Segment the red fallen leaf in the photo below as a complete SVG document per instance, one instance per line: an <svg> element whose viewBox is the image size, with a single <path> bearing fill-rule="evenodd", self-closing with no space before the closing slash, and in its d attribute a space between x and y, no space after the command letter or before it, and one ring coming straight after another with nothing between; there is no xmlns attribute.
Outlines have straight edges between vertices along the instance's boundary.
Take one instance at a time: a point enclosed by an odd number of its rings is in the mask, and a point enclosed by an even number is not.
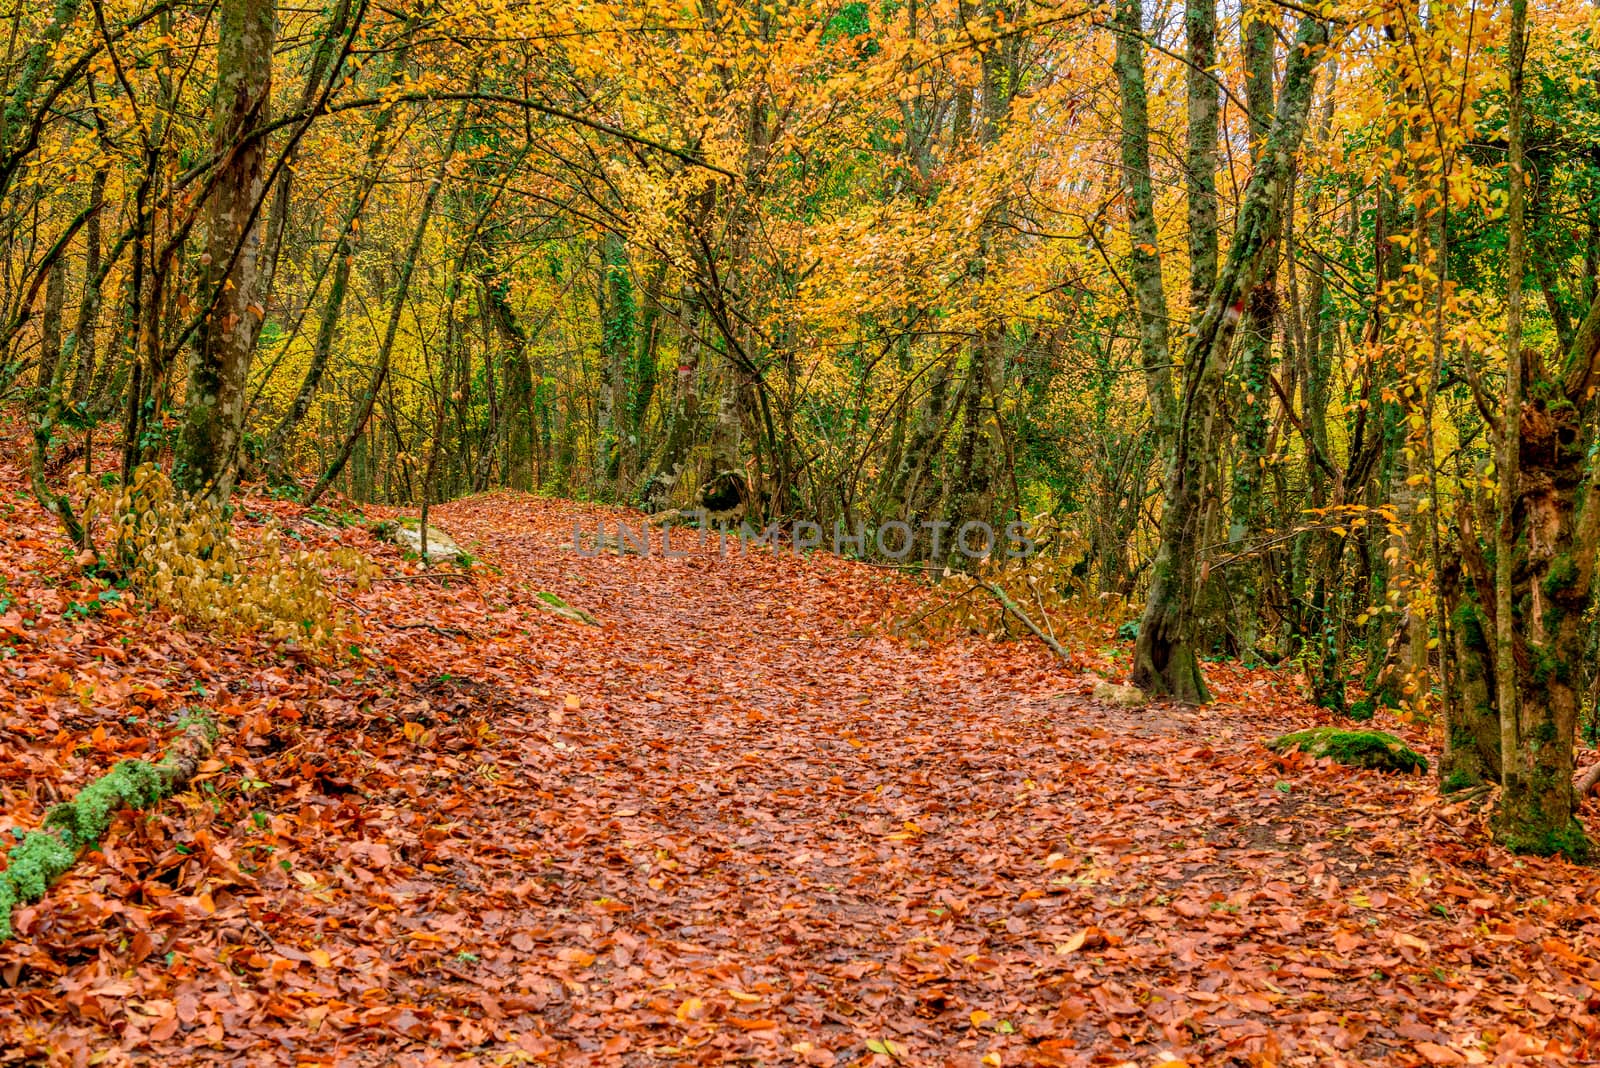
<svg viewBox="0 0 1600 1068"><path fill-rule="evenodd" d="M776 1020L764 1018L747 1018L736 1016L728 1016L725 1021L732 1026L741 1030L752 1031L776 1029L781 1025Z"/></svg>
<svg viewBox="0 0 1600 1068"><path fill-rule="evenodd" d="M1413 1049L1419 1054L1430 1064L1437 1065L1458 1065L1467 1063L1464 1056L1448 1047L1431 1042L1417 1042Z"/></svg>

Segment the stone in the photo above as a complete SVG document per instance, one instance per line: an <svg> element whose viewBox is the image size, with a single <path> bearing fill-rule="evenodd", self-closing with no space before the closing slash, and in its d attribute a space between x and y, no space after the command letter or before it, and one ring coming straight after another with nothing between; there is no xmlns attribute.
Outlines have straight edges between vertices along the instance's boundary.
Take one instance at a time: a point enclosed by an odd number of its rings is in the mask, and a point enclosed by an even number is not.
<svg viewBox="0 0 1600 1068"><path fill-rule="evenodd" d="M1093 693L1094 699L1122 707L1142 707L1148 700L1144 692L1137 687L1129 685L1121 685L1103 680L1096 682Z"/></svg>
<svg viewBox="0 0 1600 1068"><path fill-rule="evenodd" d="M409 517L404 517L397 521L385 521L374 527L374 534L382 540L388 541L411 553L421 555L422 539L420 520ZM451 536L430 523L428 527L428 561L432 563L455 560L467 555Z"/></svg>
<svg viewBox="0 0 1600 1068"><path fill-rule="evenodd" d="M1270 749L1279 752L1297 749L1317 759L1330 758L1339 764L1375 770L1405 772L1428 770L1428 761L1398 738L1385 732L1372 730L1350 730L1329 726L1309 729L1284 735L1267 743Z"/></svg>

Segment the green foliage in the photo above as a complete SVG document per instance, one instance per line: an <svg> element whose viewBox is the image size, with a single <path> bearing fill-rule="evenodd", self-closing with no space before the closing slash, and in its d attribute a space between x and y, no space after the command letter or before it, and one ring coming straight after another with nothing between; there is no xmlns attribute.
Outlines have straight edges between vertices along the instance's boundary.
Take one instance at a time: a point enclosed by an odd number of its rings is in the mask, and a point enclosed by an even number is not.
<svg viewBox="0 0 1600 1068"><path fill-rule="evenodd" d="M1320 727L1287 734L1267 743L1269 748L1279 752L1297 749L1315 758L1331 758L1340 764L1377 770L1407 772L1428 770L1428 761L1394 736L1382 731L1351 731L1333 727Z"/></svg>

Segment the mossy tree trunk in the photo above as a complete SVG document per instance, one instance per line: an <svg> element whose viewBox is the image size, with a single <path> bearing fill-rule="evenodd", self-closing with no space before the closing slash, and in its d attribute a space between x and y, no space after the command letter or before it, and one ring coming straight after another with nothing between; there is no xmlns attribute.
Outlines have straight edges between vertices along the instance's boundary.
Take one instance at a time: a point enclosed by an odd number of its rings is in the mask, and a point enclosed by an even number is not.
<svg viewBox="0 0 1600 1068"><path fill-rule="evenodd" d="M620 463L619 424L625 426L625 414L628 391L628 360L634 341L636 307L626 246L619 236L608 232L601 240L600 259L601 276L597 299L600 313L601 333L599 357L601 378L597 401L596 447L593 478L597 490L606 495L613 490Z"/></svg>
<svg viewBox="0 0 1600 1068"><path fill-rule="evenodd" d="M1263 154L1245 191L1232 244L1209 303L1194 330L1186 353L1184 390L1172 453L1168 462L1159 545L1136 647L1132 682L1149 693L1197 703L1210 699L1194 647L1196 604L1203 580L1199 562L1202 501L1214 476L1218 405L1236 328L1247 300L1259 283L1275 241L1289 177L1308 120L1317 72L1327 39L1327 27L1319 18L1302 19L1286 65L1282 94Z"/></svg>
<svg viewBox="0 0 1600 1068"><path fill-rule="evenodd" d="M1264 511L1260 497L1268 441L1274 332L1278 314L1278 251L1283 212L1275 213L1261 278L1247 298L1241 330L1240 351L1230 393L1238 403L1234 421L1237 433L1227 536L1230 554L1244 553L1248 542L1260 540L1264 532ZM1275 14L1271 19L1263 12L1249 18L1242 28L1246 91L1253 167L1261 165L1275 110L1274 87ZM1240 558L1229 590L1220 598L1245 656L1256 646L1264 560L1258 555Z"/></svg>
<svg viewBox="0 0 1600 1068"><path fill-rule="evenodd" d="M1477 537L1470 522L1462 522L1456 542L1462 546L1466 567L1457 559L1443 560L1440 586L1443 596L1442 610L1450 614L1457 675L1450 701L1445 702L1445 743L1439 771L1442 790L1448 793L1501 780L1499 723L1494 666L1494 627L1491 616L1483 609L1483 593L1493 591L1492 581L1477 549Z"/></svg>
<svg viewBox="0 0 1600 1068"><path fill-rule="evenodd" d="M1586 857L1590 846L1576 815L1578 800L1572 779L1586 637L1583 618L1590 605L1597 549L1600 545L1600 468L1589 460L1596 437L1597 387L1600 383L1600 300L1594 301L1558 369L1548 372L1538 354L1521 346L1521 319L1526 248L1522 98L1522 67L1526 52L1526 0L1513 0L1509 56L1508 128L1507 379L1499 436L1495 589L1496 674L1503 791L1495 821L1497 837L1511 849L1541 854L1563 853L1577 860Z"/></svg>
<svg viewBox="0 0 1600 1068"><path fill-rule="evenodd" d="M1141 0L1119 0L1116 10L1116 70L1122 114L1121 157L1123 192L1127 207L1130 244L1128 263L1138 311L1140 356L1156 432L1165 449L1170 443L1175 418L1167 308L1159 251L1150 156L1148 105L1145 74Z"/></svg>
<svg viewBox="0 0 1600 1068"><path fill-rule="evenodd" d="M210 203L205 263L199 289L211 306L190 359L184 417L173 459L174 480L187 492L225 499L231 494L242 436L247 380L257 332L264 315L261 289L261 207L264 196L266 141L252 133L268 116L276 19L276 0L223 0L219 9L217 88L213 124L213 148L224 172L215 187Z"/></svg>

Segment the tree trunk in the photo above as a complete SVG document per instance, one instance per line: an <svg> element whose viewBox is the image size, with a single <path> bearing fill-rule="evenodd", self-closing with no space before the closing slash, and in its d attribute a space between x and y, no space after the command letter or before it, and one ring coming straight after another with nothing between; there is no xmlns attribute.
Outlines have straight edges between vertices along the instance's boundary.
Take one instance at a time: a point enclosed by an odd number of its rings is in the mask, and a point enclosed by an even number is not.
<svg viewBox="0 0 1600 1068"><path fill-rule="evenodd" d="M263 196L265 140L250 136L253 127L266 116L269 107L275 24L275 0L220 0L217 89L213 125L213 146L223 172L211 196L207 245L199 290L212 305L189 365L185 414L174 456L174 482L187 493L225 499L230 495L235 475L249 368L256 335L255 326L264 315L258 285L260 242L259 209Z"/></svg>
<svg viewBox="0 0 1600 1068"><path fill-rule="evenodd" d="M1216 0L1186 0L1185 25L1188 52L1186 72L1187 122L1186 193L1190 264L1190 321L1199 318L1215 284L1218 264L1217 203L1218 123L1220 88L1213 70L1216 64ZM1254 130L1255 110L1252 99L1251 117Z"/></svg>
<svg viewBox="0 0 1600 1068"><path fill-rule="evenodd" d="M85 227L84 286L71 342L72 356L77 365L70 394L71 404L81 404L88 400L95 375L97 351L96 336L104 275L102 269L102 226L100 217L103 210L108 169L100 166L93 174L90 189L90 216Z"/></svg>
<svg viewBox="0 0 1600 1068"><path fill-rule="evenodd" d="M653 472L640 487L640 505L647 512L659 512L669 507L676 485L682 474L699 420L696 379L699 369L701 344L698 331L701 325L701 308L699 300L691 294L681 312L684 326L680 334L678 362L673 398L668 414L662 452Z"/></svg>
<svg viewBox="0 0 1600 1068"><path fill-rule="evenodd" d="M1258 284L1272 248L1288 180L1306 126L1327 30L1319 18L1303 18L1287 63L1282 96L1262 160L1245 190L1233 242L1213 295L1195 329L1187 351L1182 417L1168 464L1160 539L1135 651L1132 683L1153 694L1191 703L1210 699L1194 647L1195 602L1204 579L1198 565L1202 502L1213 465L1217 403L1236 326L1248 298Z"/></svg>
<svg viewBox="0 0 1600 1068"><path fill-rule="evenodd" d="M1168 332L1168 315L1159 253L1150 159L1148 107L1143 60L1142 0L1118 0L1116 12L1116 66L1122 109L1121 164L1131 243L1129 266L1138 309L1140 353L1157 436L1165 448L1171 441L1175 417Z"/></svg>
<svg viewBox="0 0 1600 1068"><path fill-rule="evenodd" d="M634 342L635 304L625 243L616 235L608 232L601 240L601 282L598 295L601 323L600 359L601 379L597 405L596 445L593 478L596 488L607 493L614 487L620 458L618 424L622 421L628 389L627 360Z"/></svg>
<svg viewBox="0 0 1600 1068"><path fill-rule="evenodd" d="M1260 283L1249 293L1240 330L1240 352L1231 394L1237 398L1235 455L1227 536L1230 553L1243 553L1248 542L1261 536L1263 527L1260 494L1268 432L1269 383L1273 367L1273 341L1278 308L1277 275L1279 240L1284 212L1276 212ZM1252 163L1259 168L1274 114L1273 58L1275 38L1273 22L1263 15L1247 16L1243 34ZM1235 590L1222 601L1246 651L1255 646L1263 559L1246 555L1239 563Z"/></svg>

